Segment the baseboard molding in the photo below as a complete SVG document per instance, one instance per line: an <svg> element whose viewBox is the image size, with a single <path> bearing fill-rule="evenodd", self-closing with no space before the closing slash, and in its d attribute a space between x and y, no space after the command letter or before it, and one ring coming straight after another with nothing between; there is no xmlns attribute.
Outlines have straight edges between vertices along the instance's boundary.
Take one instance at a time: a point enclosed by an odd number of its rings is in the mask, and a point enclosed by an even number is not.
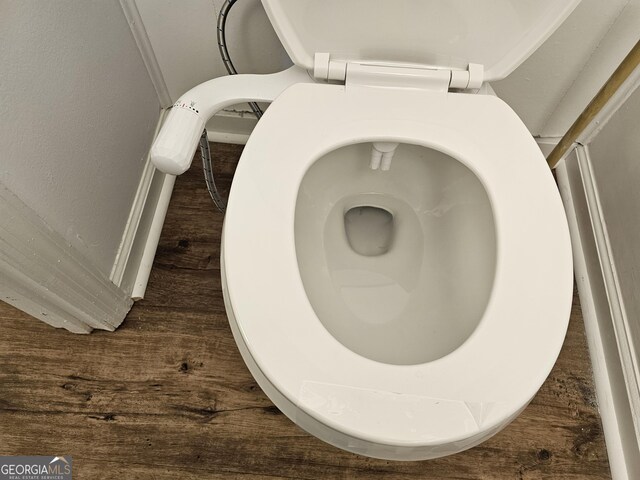
<svg viewBox="0 0 640 480"><path fill-rule="evenodd" d="M67 243L61 235L54 231L32 210L8 189L0 184L0 299L57 328L63 328L76 333L88 333L93 329L114 330L124 319L132 304L130 295L115 285L79 251Z"/></svg>
<svg viewBox="0 0 640 480"><path fill-rule="evenodd" d="M152 186L155 184L156 170L148 157L147 158L130 211L113 267L110 276L110 280L115 284L127 290L131 289L126 287L129 283L125 277L130 277L131 266L135 261L135 253L140 242L139 237L143 235L144 226L143 220L147 211L153 203L153 191Z"/></svg>
<svg viewBox="0 0 640 480"><path fill-rule="evenodd" d="M577 160L582 178L599 260L616 339L632 411L637 438L640 439L640 382L637 356L633 344L629 326L629 321L625 308L605 220L590 160L588 147L580 147L576 149Z"/></svg>
<svg viewBox="0 0 640 480"><path fill-rule="evenodd" d="M252 112L239 111L233 110L222 110L209 120L206 126L209 142L215 142L237 144L245 145L258 121L255 117Z"/></svg>
<svg viewBox="0 0 640 480"><path fill-rule="evenodd" d="M139 253L133 257L136 261L130 263L130 276L125 274L125 285L127 289L131 288L131 298L136 301L144 298L145 293L167 211L175 182L175 176L162 173L156 169L147 202L150 208L146 208L141 222L143 235L136 236L141 248L134 250Z"/></svg>
<svg viewBox="0 0 640 480"><path fill-rule="evenodd" d="M175 177L161 172L155 168L148 155L122 238L118 253L110 275L111 281L130 295L135 301L143 298L159 239L160 234L173 188ZM164 120L167 110L163 110L160 115L154 138L156 137Z"/></svg>
<svg viewBox="0 0 640 480"><path fill-rule="evenodd" d="M606 230L597 199L597 190L590 173L588 149L582 146L578 146L556 169L558 183L565 207L571 232L576 280L579 291L597 394L613 480L632 480L640 477L640 438L636 429L638 394L632 365L629 359L629 345L619 325L622 319L620 308L624 308L612 275L612 258L607 252Z"/></svg>
<svg viewBox="0 0 640 480"><path fill-rule="evenodd" d="M112 281L131 296L132 300L139 300L143 298L164 221L175 181L175 176L165 174L154 168L149 161L150 176L142 176L139 191L143 200L134 203L131 214L136 216L129 222L123 236L123 244L113 269Z"/></svg>

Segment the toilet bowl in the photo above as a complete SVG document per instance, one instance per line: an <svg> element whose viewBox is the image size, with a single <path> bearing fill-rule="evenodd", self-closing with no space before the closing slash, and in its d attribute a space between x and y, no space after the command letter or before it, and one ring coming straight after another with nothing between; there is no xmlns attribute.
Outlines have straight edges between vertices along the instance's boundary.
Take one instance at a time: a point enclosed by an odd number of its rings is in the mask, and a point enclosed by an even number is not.
<svg viewBox="0 0 640 480"><path fill-rule="evenodd" d="M298 24L309 21L309 1L264 0L267 13L297 66L279 77L214 80L229 87L226 96L210 84L184 95L205 112L202 117L175 108L152 149L152 160L167 172L178 173L187 166L191 146L173 140L171 124L185 114L196 131L225 102L241 99L274 100L249 138L238 165L230 194L222 238L221 275L226 309L236 343L253 376L278 408L303 429L337 447L363 455L394 460L422 460L455 453L481 443L507 425L525 408L554 366L567 329L572 296L572 263L568 229L561 200L551 173L529 131L505 102L487 92L485 81L501 77L492 66L478 82L478 68L471 66L467 71L374 65L332 60L327 54L310 56L315 78L304 77L305 51L290 38L314 33ZM576 2L538 2L547 30L525 39L539 44L571 10ZM373 145L394 145L383 169L372 168ZM516 67L514 59L500 74ZM354 0L344 5L363 6Z"/></svg>
<svg viewBox="0 0 640 480"><path fill-rule="evenodd" d="M475 445L502 428L526 406L549 373L561 348L568 322L572 292L572 266L567 225L558 191L534 140L512 110L495 96L459 95L450 98L437 93L387 89L383 92L319 85L296 85L285 91L269 109L247 143L234 178L222 238L225 303L234 335L249 369L276 405L296 423L325 441L357 453L389 459L425 459L453 453ZM380 255L363 255L352 248L347 237L345 213L362 206L382 209L393 216L393 234L388 250ZM369 169L370 143L383 139L401 143L389 172ZM428 112L410 111L415 103L429 105ZM375 110L382 107L388 115L375 117ZM498 131L487 117L502 125Z"/></svg>

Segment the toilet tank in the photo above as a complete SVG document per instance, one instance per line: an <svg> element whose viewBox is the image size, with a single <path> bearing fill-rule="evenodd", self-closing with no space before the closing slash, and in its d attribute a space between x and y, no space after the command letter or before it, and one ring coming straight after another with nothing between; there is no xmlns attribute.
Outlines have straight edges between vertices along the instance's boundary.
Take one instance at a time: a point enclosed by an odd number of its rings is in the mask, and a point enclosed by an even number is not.
<svg viewBox="0 0 640 480"><path fill-rule="evenodd" d="M499 80L507 76L547 39L574 9L581 0L494 0L487 2L472 0L262 0L265 9L281 41L294 63L309 70L313 69L315 53L329 53L332 60L346 62L355 61L373 63L417 65L465 71L470 63L484 65L484 81Z"/></svg>

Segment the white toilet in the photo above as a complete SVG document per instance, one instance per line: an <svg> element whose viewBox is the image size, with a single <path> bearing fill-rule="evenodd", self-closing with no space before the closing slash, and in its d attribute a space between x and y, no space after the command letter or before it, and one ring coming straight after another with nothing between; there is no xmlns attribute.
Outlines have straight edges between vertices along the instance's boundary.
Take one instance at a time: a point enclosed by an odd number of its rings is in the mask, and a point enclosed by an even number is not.
<svg viewBox="0 0 640 480"><path fill-rule="evenodd" d="M537 145L517 115L494 94L486 82L503 78L527 57L575 8L576 0L462 1L262 0L271 22L296 66L273 76L242 75L211 80L184 95L176 104L152 149L152 159L161 170L177 174L187 169L205 123L219 108L245 100L273 101L251 136L239 162L229 200L222 241L222 277L226 308L236 342L252 374L277 407L304 430L340 448L368 456L398 460L428 459L459 452L482 442L507 425L525 408L550 372L565 338L572 298L572 265L568 229L561 200L551 173ZM384 154L373 145L391 145Z"/></svg>

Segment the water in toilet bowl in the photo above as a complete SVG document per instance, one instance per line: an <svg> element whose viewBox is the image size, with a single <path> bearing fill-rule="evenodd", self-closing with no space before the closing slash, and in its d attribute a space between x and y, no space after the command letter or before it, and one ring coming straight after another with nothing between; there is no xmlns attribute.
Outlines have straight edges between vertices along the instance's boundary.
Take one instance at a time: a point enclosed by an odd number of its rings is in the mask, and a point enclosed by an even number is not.
<svg viewBox="0 0 640 480"><path fill-rule="evenodd" d="M415 364L433 361L455 350L471 335L480 322L490 297L495 273L496 253L495 226L490 201L480 180L461 162L441 152L423 146L400 144L389 171L369 169L371 143L360 143L335 150L317 160L305 174L298 193L295 216L295 242L299 269L309 301L322 324L343 345L358 354L377 361L394 364Z"/></svg>
<svg viewBox="0 0 640 480"><path fill-rule="evenodd" d="M368 205L359 205L351 208L346 211L344 215L344 229L349 246L358 254L366 256L374 256L383 255L388 252L393 239L394 227L393 214L385 209L379 207Z"/></svg>

